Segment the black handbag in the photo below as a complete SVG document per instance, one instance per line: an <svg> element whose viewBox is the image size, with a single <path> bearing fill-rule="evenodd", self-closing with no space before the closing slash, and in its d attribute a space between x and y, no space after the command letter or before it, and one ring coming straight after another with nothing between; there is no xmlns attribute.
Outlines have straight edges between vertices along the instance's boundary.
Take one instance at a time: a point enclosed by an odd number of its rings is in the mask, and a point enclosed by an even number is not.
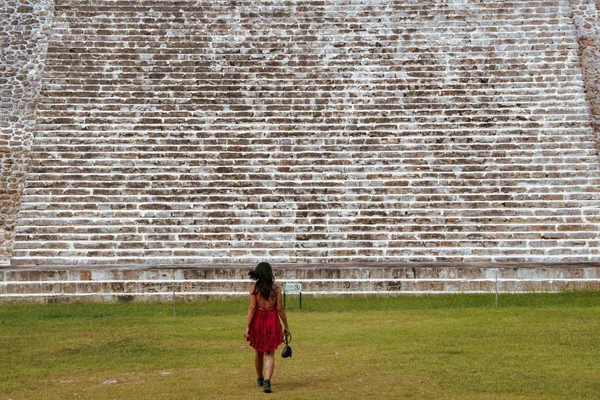
<svg viewBox="0 0 600 400"><path fill-rule="evenodd" d="M292 349L289 345L289 344L292 340L292 335L290 334L284 334L283 340L285 344L285 346L282 351L281 356L284 358L292 357Z"/></svg>

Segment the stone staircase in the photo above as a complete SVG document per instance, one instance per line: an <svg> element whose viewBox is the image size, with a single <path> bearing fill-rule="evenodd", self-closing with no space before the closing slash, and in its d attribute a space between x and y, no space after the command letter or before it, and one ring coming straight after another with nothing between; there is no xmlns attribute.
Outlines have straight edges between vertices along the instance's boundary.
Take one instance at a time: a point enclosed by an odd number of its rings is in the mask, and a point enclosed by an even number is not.
<svg viewBox="0 0 600 400"><path fill-rule="evenodd" d="M271 262L309 265L376 262L600 262L600 174L598 148L586 101L570 5L567 0L463 1L243 0L237 1L176 0L57 0L27 181L15 234L12 265L67 266L170 265Z"/></svg>

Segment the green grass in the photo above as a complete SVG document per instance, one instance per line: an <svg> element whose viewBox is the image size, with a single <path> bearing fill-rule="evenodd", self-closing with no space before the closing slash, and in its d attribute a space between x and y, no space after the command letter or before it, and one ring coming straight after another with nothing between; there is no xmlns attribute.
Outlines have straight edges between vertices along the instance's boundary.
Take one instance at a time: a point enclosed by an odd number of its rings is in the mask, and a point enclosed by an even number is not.
<svg viewBox="0 0 600 400"><path fill-rule="evenodd" d="M298 310L298 296L288 298L288 316L294 337L292 359L277 358L272 397L291 399L372 399L597 399L600 389L600 292L553 294L501 295L496 309L494 296L352 297L304 297L303 310ZM247 299L227 300L212 299L178 304L176 318L171 304L118 303L114 304L0 304L0 399L145 399L264 398L264 394L254 386L253 350L247 347L243 337Z"/></svg>

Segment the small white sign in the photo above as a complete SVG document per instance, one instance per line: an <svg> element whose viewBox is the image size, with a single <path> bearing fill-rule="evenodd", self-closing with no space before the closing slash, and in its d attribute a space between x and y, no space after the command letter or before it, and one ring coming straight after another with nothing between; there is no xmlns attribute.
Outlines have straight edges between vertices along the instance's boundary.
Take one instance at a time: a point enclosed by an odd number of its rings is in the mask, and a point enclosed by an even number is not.
<svg viewBox="0 0 600 400"><path fill-rule="evenodd" d="M302 289L302 283L297 283L287 282L283 284L283 289L285 293L301 293Z"/></svg>

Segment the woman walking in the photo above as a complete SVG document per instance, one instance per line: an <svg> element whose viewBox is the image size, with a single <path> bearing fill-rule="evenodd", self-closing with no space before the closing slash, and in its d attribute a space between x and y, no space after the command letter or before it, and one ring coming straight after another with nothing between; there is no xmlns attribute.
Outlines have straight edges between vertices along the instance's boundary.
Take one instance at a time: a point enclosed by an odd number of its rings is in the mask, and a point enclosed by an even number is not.
<svg viewBox="0 0 600 400"><path fill-rule="evenodd" d="M282 302L282 292L280 287L275 284L271 265L267 262L260 262L255 269L249 272L249 276L256 281L250 288L250 303L247 316L246 330L244 335L246 339L255 350L255 366L257 374L257 384L264 387L264 393L271 393L271 379L274 369L274 352L283 341L283 334L290 334L287 318ZM283 322L285 329L283 333L279 319Z"/></svg>

